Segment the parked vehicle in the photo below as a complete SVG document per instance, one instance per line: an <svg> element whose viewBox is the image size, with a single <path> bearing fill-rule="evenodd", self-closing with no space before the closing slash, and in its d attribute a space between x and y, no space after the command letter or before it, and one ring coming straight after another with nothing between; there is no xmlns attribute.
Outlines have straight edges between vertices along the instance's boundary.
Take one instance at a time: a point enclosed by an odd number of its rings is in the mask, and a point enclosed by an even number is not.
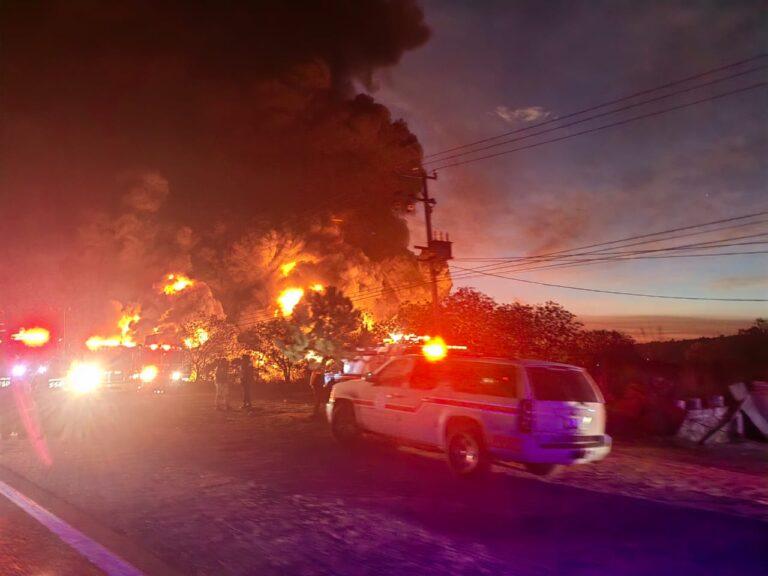
<svg viewBox="0 0 768 576"><path fill-rule="evenodd" d="M339 382L333 389L326 409L333 434L340 442L351 443L363 432L385 435L406 443L440 450L446 454L451 469L460 476L474 476L486 471L493 460L522 462L530 472L541 475L551 474L557 466L590 462L605 458L611 450L611 438L605 434L605 413L604 400L596 384L586 371L576 366L533 360L517 360L448 354L443 360L431 361L416 352L391 357L382 367L361 379Z"/></svg>
<svg viewBox="0 0 768 576"><path fill-rule="evenodd" d="M326 372L324 376L324 385L329 388L341 381L354 380L362 379L368 372L372 372L376 370L380 367L388 360L390 356L385 348L361 351L357 356L342 360L342 370L335 372Z"/></svg>

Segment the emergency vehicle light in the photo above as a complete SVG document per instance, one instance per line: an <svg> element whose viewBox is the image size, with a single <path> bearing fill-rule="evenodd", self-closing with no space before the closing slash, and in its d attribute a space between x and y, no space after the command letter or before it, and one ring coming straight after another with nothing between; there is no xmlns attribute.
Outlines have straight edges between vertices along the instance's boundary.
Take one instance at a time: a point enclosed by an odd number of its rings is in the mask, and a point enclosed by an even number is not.
<svg viewBox="0 0 768 576"><path fill-rule="evenodd" d="M426 359L433 362L441 360L445 358L447 354L448 347L442 338L438 337L428 339L422 347L422 351Z"/></svg>

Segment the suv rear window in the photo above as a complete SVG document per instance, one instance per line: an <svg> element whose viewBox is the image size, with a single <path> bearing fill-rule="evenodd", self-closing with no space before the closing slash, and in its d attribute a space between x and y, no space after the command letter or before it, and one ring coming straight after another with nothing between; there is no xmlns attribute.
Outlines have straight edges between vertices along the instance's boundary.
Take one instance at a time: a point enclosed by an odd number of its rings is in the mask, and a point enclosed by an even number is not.
<svg viewBox="0 0 768 576"><path fill-rule="evenodd" d="M454 390L458 392L473 394L506 397L517 397L517 368L513 365L486 362L466 361L454 361L449 363L447 367L448 377Z"/></svg>
<svg viewBox="0 0 768 576"><path fill-rule="evenodd" d="M599 402L600 400L590 380L582 371L564 368L540 367L527 367L526 371L533 390L533 397L538 400L549 401Z"/></svg>

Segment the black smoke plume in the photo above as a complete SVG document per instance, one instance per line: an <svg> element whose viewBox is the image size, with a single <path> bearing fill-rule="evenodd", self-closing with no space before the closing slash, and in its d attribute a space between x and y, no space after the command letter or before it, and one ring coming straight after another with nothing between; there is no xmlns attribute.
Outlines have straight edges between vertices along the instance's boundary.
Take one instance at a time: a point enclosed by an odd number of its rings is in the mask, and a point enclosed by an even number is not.
<svg viewBox="0 0 768 576"><path fill-rule="evenodd" d="M245 243L272 233L297 238L319 254L335 249L324 281L344 283L351 272L338 260L346 253L354 265L409 261L407 228L397 207L414 191L415 182L398 176L403 167L418 164L422 152L416 137L382 105L354 90L356 83L370 84L377 69L397 64L403 53L426 42L430 33L414 0L210 2L199 1L133 1L114 3L90 1L44 2L3 2L0 12L2 93L0 204L5 237L0 248L0 308L44 302L88 309L94 299L136 300L167 271L185 271L207 280L233 316L262 303L266 271L249 281L233 278Z"/></svg>

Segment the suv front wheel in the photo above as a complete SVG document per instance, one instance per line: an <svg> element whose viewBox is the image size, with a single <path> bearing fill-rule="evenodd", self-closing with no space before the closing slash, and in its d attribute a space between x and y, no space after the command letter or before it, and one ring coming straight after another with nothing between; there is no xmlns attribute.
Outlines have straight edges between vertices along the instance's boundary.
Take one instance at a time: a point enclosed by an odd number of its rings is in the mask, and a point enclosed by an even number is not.
<svg viewBox="0 0 768 576"><path fill-rule="evenodd" d="M340 443L346 445L351 445L358 439L360 432L356 419L354 409L351 403L344 401L335 403L332 411L331 426L332 433L335 439Z"/></svg>
<svg viewBox="0 0 768 576"><path fill-rule="evenodd" d="M467 423L451 426L447 435L447 457L450 468L458 477L469 478L480 476L490 469L490 459L486 449L481 431L478 426Z"/></svg>

